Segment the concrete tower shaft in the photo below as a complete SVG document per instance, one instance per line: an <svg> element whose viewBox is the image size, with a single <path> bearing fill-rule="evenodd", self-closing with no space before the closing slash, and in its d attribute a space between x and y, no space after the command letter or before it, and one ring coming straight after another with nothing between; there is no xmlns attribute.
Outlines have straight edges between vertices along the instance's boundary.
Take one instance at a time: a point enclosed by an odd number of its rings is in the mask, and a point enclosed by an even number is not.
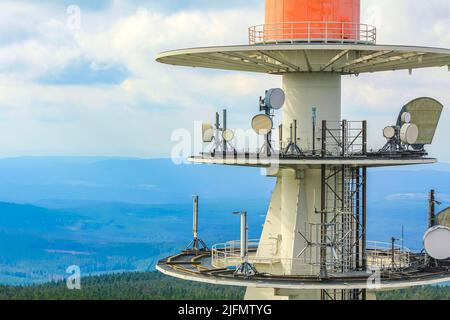
<svg viewBox="0 0 450 320"><path fill-rule="evenodd" d="M281 275L320 274L319 260L314 266L303 263L297 256L310 244L301 232L311 225L321 224L320 204L322 179L321 169L301 168L279 170L276 186L273 193L257 255L262 258L272 256L280 259L279 271L270 270ZM341 75L337 73L313 72L297 72L283 75L283 86L286 96L282 119L282 148L292 142L292 130L298 130L293 136L297 139L296 144L304 151L311 151L316 144L312 140L320 136L318 126L313 126L312 108L317 110L316 124L321 124L323 120L336 123L341 122ZM359 1L346 1L328 0L320 1L266 0L266 24L278 24L285 32L293 32L283 28L285 23L319 21L329 22L346 21L359 24ZM273 299L320 299L321 291L279 293L275 290L248 289L246 299L260 299L269 297ZM322 33L324 28L322 23L313 23L307 33ZM289 59L310 59L305 55L300 58L298 53L292 53L297 56ZM296 37L302 38L304 30L299 28ZM356 34L347 34L346 37L356 37ZM277 31L279 37L284 37ZM342 33L335 36L342 37ZM285 36L292 37L291 33Z"/></svg>
<svg viewBox="0 0 450 320"><path fill-rule="evenodd" d="M283 76L283 88L286 94L286 102L283 111L282 125L283 127L283 138L290 138L290 126L297 120L297 143L302 150L309 151L313 149L313 129L312 108L317 108L317 116L316 123L319 124L324 120L330 121L336 123L341 121L341 75L330 73L292 73ZM319 137L318 131L318 127L316 127L315 137ZM317 140L315 146L319 145Z"/></svg>

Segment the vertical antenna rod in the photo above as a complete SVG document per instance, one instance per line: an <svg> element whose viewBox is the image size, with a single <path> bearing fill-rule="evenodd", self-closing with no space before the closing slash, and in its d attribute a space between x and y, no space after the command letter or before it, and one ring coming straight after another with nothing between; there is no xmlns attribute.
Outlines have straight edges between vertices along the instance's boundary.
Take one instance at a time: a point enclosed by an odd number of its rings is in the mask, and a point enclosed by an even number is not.
<svg viewBox="0 0 450 320"><path fill-rule="evenodd" d="M194 196L193 199L193 232L194 240L198 240L198 202L199 198L198 196Z"/></svg>
<svg viewBox="0 0 450 320"><path fill-rule="evenodd" d="M223 131L221 132L225 133L227 130L227 111L225 108L223 111ZM223 151L225 155L227 151L227 142L224 138L223 141Z"/></svg>
<svg viewBox="0 0 450 320"><path fill-rule="evenodd" d="M214 141L215 143L214 154L219 151L221 147L220 140L220 116L218 112L216 112L215 131Z"/></svg>
<svg viewBox="0 0 450 320"><path fill-rule="evenodd" d="M280 154L283 150L283 126L281 123L279 126L279 148Z"/></svg>
<svg viewBox="0 0 450 320"><path fill-rule="evenodd" d="M431 228L435 225L435 206L436 202L435 197L435 190L431 190L429 196L429 212L428 223L428 227Z"/></svg>
<svg viewBox="0 0 450 320"><path fill-rule="evenodd" d="M241 246L240 250L241 258L242 258L244 262L248 262L248 231L247 216L247 212L245 211L241 213Z"/></svg>
<svg viewBox="0 0 450 320"><path fill-rule="evenodd" d="M312 107L312 125L313 129L312 136L312 153L315 157L316 153L316 132L317 114L317 107Z"/></svg>
<svg viewBox="0 0 450 320"><path fill-rule="evenodd" d="M208 250L208 248L204 242L199 238L198 231L198 214L199 210L198 209L199 197L197 196L193 196L193 239L187 246L187 250L192 250L196 252L200 251L204 251Z"/></svg>
<svg viewBox="0 0 450 320"><path fill-rule="evenodd" d="M240 215L241 222L240 231L241 235L240 246L240 250L241 264L237 266L235 273L236 276L243 276L246 278L256 275L258 273L254 266L249 263L248 250L248 230L247 211L240 212L234 212L234 214Z"/></svg>

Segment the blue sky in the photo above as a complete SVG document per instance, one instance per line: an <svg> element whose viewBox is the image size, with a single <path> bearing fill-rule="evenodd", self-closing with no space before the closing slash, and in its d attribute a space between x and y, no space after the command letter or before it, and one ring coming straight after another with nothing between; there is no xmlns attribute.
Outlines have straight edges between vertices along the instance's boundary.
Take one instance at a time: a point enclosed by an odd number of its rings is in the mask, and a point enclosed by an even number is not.
<svg viewBox="0 0 450 320"><path fill-rule="evenodd" d="M93 156L160 157L169 156L172 147L171 134L175 129L184 128L192 131L194 121L211 119L214 112L224 106L229 107L231 124L235 127L246 128L257 107L257 97L267 88L281 85L280 77L273 76L179 68L157 64L153 59L158 52L185 47L212 45L246 44L247 28L251 25L263 23L264 1L151 0L49 1L0 0L0 121L3 133L0 137L0 157L25 156ZM358 78L345 77L343 83L343 114L348 119L370 119L371 143L375 148L383 143L380 132L383 126L391 123L402 105L417 96L433 96L450 107L450 73L445 68L417 71L411 76L406 72L362 75ZM377 25L379 32L379 43L422 45L450 48L450 0L436 0L412 3L407 0L363 0L363 22ZM450 110L445 111L434 146L429 150L442 160L450 162L447 138L450 134ZM72 24L73 12L67 9L74 4L80 8L80 24L76 27Z"/></svg>

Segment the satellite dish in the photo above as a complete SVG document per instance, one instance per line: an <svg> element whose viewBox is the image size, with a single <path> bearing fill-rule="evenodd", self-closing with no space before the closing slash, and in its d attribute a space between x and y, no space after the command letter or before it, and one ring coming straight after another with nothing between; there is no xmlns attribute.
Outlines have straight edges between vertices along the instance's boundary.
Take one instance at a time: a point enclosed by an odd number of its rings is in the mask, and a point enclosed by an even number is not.
<svg viewBox="0 0 450 320"><path fill-rule="evenodd" d="M424 247L427 253L433 258L439 260L444 260L450 258L450 228L442 226L438 226L431 228L425 233L424 238Z"/></svg>
<svg viewBox="0 0 450 320"><path fill-rule="evenodd" d="M256 115L252 120L252 127L255 132L260 135L265 135L272 131L273 126L273 122L271 118L267 115L263 114L259 114L261 115Z"/></svg>
<svg viewBox="0 0 450 320"><path fill-rule="evenodd" d="M424 145L428 145L432 143L443 109L443 105L438 101L432 98L423 97L413 100L403 107L397 121L397 126L401 126L405 123L402 120L402 115L406 112L410 114L410 123L414 123L419 129L419 134L417 140L414 144L413 147L417 145L417 149L421 149Z"/></svg>
<svg viewBox="0 0 450 320"><path fill-rule="evenodd" d="M400 134L400 138L403 143L409 145L413 145L416 143L419 136L419 130L417 126L418 125L413 124L409 123L411 124L405 124L401 127Z"/></svg>
<svg viewBox="0 0 450 320"><path fill-rule="evenodd" d="M202 126L202 138L204 143L211 143L214 137L214 130L212 124L208 123L203 123Z"/></svg>
<svg viewBox="0 0 450 320"><path fill-rule="evenodd" d="M285 94L283 90L278 88L274 89L271 89L266 92L265 101L266 106L272 109L277 110L281 109L283 106L285 102Z"/></svg>
<svg viewBox="0 0 450 320"><path fill-rule="evenodd" d="M396 132L394 127L390 126L389 126L385 128L384 127L383 134L386 139L391 139L395 137Z"/></svg>
<svg viewBox="0 0 450 320"><path fill-rule="evenodd" d="M442 226L449 227L450 229L450 207L449 207L438 213L437 218L437 223Z"/></svg>
<svg viewBox="0 0 450 320"><path fill-rule="evenodd" d="M401 120L403 124L404 123L409 124L411 121L411 114L408 112L403 112L401 116Z"/></svg>
<svg viewBox="0 0 450 320"><path fill-rule="evenodd" d="M222 133L222 135L223 139L228 142L233 140L235 136L235 135L234 131L233 131L229 129L228 129L226 130Z"/></svg>

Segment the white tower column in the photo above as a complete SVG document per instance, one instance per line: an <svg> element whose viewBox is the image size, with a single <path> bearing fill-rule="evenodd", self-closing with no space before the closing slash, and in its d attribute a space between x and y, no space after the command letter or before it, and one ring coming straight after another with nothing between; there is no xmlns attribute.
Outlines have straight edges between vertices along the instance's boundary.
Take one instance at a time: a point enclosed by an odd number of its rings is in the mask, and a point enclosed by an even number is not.
<svg viewBox="0 0 450 320"><path fill-rule="evenodd" d="M308 244L299 231L304 233L305 227L308 223L318 224L322 220L319 212L321 208L321 170L308 168L294 168L290 169L281 169L278 174L277 181L268 212L257 256L263 259L270 257L274 260L279 259L279 263L255 265L259 271L282 275L319 274L319 267L306 264L296 257ZM304 151L312 150L313 140L312 107L317 107L317 128L316 137L320 137L320 129L322 120L337 122L341 121L341 76L337 74L323 73L298 73L285 75L283 79L283 88L286 94L286 101L283 111L283 135L285 142L290 136L290 127L296 119L298 128L297 135L298 139L297 144ZM274 299L320 299L320 291L307 292L303 291L285 293L276 289L248 289L246 299L266 299L270 297ZM321 142L316 140L316 147L319 153Z"/></svg>
<svg viewBox="0 0 450 320"><path fill-rule="evenodd" d="M299 140L297 143L302 150L312 150L313 141L312 140L313 135L312 116L312 107L317 107L317 123L320 127L322 120L336 122L341 121L341 75L332 73L292 73L283 76L283 88L286 94L286 101L283 110L283 117L282 121L283 129L283 136L285 141L290 135L290 127L296 119L298 127L297 136ZM316 142L316 147L319 147Z"/></svg>

